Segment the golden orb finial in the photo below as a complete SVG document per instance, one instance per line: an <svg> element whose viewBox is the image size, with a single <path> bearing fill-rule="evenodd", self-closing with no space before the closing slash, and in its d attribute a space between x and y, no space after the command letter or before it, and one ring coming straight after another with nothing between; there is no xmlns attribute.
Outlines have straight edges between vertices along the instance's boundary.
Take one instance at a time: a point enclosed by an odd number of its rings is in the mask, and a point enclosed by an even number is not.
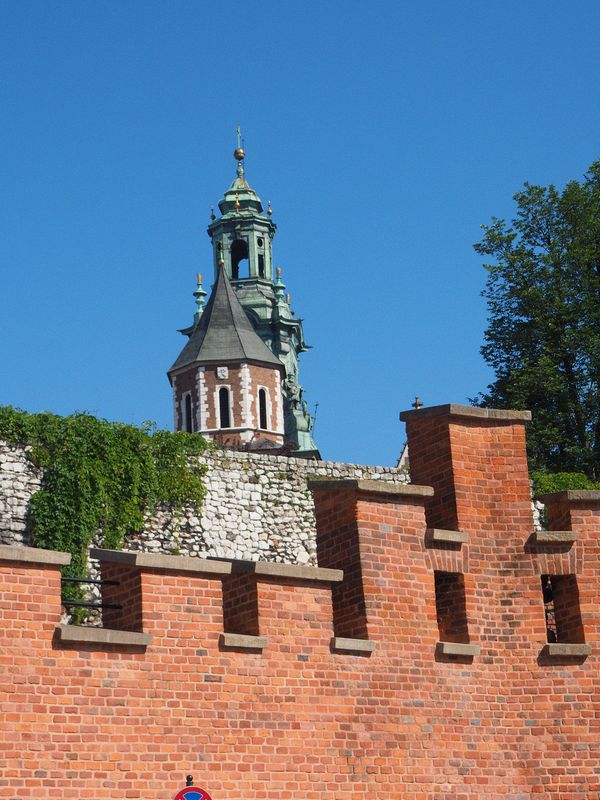
<svg viewBox="0 0 600 800"><path fill-rule="evenodd" d="M238 161L244 160L245 156L245 152L243 148L243 140L241 136L241 130L239 124L236 129L237 139L237 146L234 152L234 158Z"/></svg>
<svg viewBox="0 0 600 800"><path fill-rule="evenodd" d="M216 217L214 213L214 208L211 208L211 212L210 217L211 221L215 221Z"/></svg>
<svg viewBox="0 0 600 800"><path fill-rule="evenodd" d="M272 216L273 212L272 208L271 207L271 201L269 200L268 202L267 200L268 208L267 212L269 216Z"/></svg>

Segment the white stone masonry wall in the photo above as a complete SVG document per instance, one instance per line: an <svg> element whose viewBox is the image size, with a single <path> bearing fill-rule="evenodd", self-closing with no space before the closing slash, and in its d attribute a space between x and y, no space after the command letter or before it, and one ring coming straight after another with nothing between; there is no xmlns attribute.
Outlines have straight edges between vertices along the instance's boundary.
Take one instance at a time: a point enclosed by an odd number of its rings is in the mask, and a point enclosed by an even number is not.
<svg viewBox="0 0 600 800"><path fill-rule="evenodd" d="M30 463L23 448L8 446L0 441L0 544L29 544L26 532L26 520L29 502L33 494L40 488L42 473Z"/></svg>
<svg viewBox="0 0 600 800"><path fill-rule="evenodd" d="M164 510L149 517L144 532L128 537L124 547L131 550L312 564L316 563L316 537L313 500L306 482L311 478L366 478L408 484L409 479L405 469L377 467L322 461L318 462L279 456L213 450L200 459L208 468L206 478L207 494L201 514L197 515L189 508L177 519ZM28 544L25 532L27 508L31 497L41 484L41 474L27 459L24 450L0 444L0 544ZM97 545L102 543L101 532L96 539Z"/></svg>
<svg viewBox="0 0 600 800"><path fill-rule="evenodd" d="M129 537L125 545L127 549L171 553L307 564L316 564L316 534L313 499L306 482L311 478L367 478L408 484L409 480L405 470L393 468L365 466L335 462L314 461L278 456L227 451L215 451L199 459L209 467L205 480L207 493L201 515L196 516L189 508L178 522L165 512L159 512L153 516L143 533Z"/></svg>

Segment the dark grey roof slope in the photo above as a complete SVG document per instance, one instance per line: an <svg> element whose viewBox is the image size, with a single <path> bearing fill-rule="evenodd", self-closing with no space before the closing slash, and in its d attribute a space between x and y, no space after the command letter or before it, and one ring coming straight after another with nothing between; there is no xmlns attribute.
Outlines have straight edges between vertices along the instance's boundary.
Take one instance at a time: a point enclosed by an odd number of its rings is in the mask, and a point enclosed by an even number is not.
<svg viewBox="0 0 600 800"><path fill-rule="evenodd" d="M206 363L240 361L252 361L283 368L283 364L271 351L255 331L246 313L240 303L222 267L220 267L215 285L197 326L177 359L170 369L168 373L193 363Z"/></svg>

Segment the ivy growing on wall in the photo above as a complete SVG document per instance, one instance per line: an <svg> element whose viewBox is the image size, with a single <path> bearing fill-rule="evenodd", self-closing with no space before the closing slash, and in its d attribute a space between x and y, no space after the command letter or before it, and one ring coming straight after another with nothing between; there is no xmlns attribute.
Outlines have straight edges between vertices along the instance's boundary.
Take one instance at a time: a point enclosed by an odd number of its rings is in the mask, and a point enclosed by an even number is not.
<svg viewBox="0 0 600 800"><path fill-rule="evenodd" d="M145 513L159 506L169 507L175 514L188 504L199 508L205 494L203 479L206 470L194 457L206 450L207 442L198 434L157 430L151 422L139 427L111 422L83 413L62 417L48 413L32 414L7 406L0 406L0 439L10 444L28 447L29 460L44 470L41 489L32 496L29 511L29 529L33 546L71 552L72 562L65 572L74 577L85 577L88 549L97 530L103 531L103 547L119 549L127 532L142 531ZM76 586L66 586L65 596L73 600L80 596Z"/></svg>
<svg viewBox="0 0 600 800"><path fill-rule="evenodd" d="M550 473L541 471L532 471L531 476L534 496L537 497L544 494L558 492L567 489L598 489L600 485L589 478L583 473L567 472Z"/></svg>

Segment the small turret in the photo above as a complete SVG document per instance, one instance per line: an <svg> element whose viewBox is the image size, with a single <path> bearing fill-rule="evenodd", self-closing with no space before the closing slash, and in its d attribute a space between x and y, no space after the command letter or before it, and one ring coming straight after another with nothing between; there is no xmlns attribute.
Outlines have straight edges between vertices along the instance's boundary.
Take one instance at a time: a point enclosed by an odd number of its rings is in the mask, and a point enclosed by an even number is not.
<svg viewBox="0 0 600 800"><path fill-rule="evenodd" d="M284 426L282 384L284 366L256 333L241 305L222 267L205 310L197 313L196 324L187 343L168 373L173 389L176 429L191 432L196 431L229 447L246 447L253 450L271 450L284 447ZM201 275L197 275L200 301L206 293L201 288Z"/></svg>
<svg viewBox="0 0 600 800"><path fill-rule="evenodd" d="M197 285L196 289L193 294L196 299L196 304L197 308L194 317L194 325L196 325L201 317L204 306L204 299L207 295L202 286L202 274L197 272Z"/></svg>

